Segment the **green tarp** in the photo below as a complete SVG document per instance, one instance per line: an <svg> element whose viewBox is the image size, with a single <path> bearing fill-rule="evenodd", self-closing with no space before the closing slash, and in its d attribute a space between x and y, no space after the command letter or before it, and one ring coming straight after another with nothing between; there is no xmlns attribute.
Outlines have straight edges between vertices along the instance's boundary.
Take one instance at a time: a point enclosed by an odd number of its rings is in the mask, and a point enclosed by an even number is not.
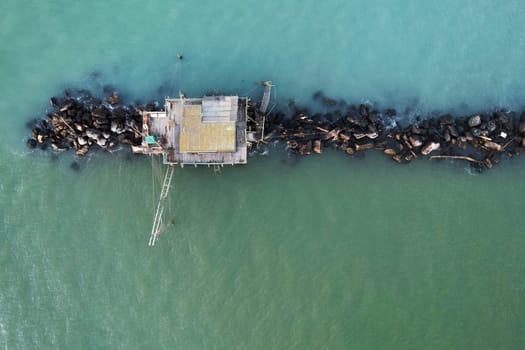
<svg viewBox="0 0 525 350"><path fill-rule="evenodd" d="M146 143L149 144L154 144L156 143L155 136L146 136L145 139Z"/></svg>

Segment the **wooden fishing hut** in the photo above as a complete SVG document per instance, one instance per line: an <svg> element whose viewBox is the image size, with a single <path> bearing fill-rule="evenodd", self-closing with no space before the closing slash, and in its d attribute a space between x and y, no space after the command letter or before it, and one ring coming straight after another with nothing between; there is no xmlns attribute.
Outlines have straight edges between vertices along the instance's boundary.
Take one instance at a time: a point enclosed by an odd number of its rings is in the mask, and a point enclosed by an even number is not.
<svg viewBox="0 0 525 350"><path fill-rule="evenodd" d="M206 96L202 98L186 98L181 94L179 98L166 98L164 111L142 111L143 121L142 144L133 148L134 153L153 155L158 154L162 155L164 163L168 165L178 164L182 166L186 164L216 166L243 164L247 163L247 147L246 134L248 98L236 96Z"/></svg>

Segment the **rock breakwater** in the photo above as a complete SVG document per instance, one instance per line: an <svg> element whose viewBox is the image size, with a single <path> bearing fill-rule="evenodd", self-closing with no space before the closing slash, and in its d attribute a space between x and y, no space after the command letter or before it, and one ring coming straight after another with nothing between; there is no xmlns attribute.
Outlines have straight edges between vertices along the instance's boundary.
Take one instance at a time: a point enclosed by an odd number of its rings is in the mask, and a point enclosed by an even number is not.
<svg viewBox="0 0 525 350"><path fill-rule="evenodd" d="M507 110L497 110L464 116L454 116L450 114L428 117L417 117L416 121L406 126L401 126L393 122L398 112L394 109L377 109L369 104L350 105L324 114L312 114L305 110L295 109L290 119L279 112L268 117L266 141L279 140L285 143L291 152L301 155L320 154L324 148L336 148L349 155L355 156L370 150L378 150L398 163L405 164L419 158L430 159L451 159L468 161L475 170L489 169L506 157L511 157L521 154L525 143L525 111L519 115L515 112ZM313 97L321 100L328 108L338 105L336 101L316 93Z"/></svg>
<svg viewBox="0 0 525 350"><path fill-rule="evenodd" d="M86 91L78 91L72 92L66 91L62 98L50 97L51 110L43 119L35 120L32 124L31 138L27 139L27 147L34 148L51 149L56 152L74 149L76 156L84 156L94 148L109 150L115 149L119 144L127 144L136 145L141 143L142 117L139 110L158 110L158 104L151 102L145 105L122 105L118 93L113 93L104 100L98 99Z"/></svg>
<svg viewBox="0 0 525 350"><path fill-rule="evenodd" d="M450 159L466 161L477 171L491 168L503 159L521 154L525 145L525 114L502 109L467 115L455 116L448 114L415 117L415 121L405 126L397 124L398 113L394 108L379 109L370 104L347 105L317 92L312 97L323 104L327 113L313 113L290 104L292 113L272 112L266 116L264 138L258 143L250 143L253 150L259 145L277 141L286 146L292 154L304 156L322 153L325 148L337 149L348 155L358 158L368 151L380 151L397 163L405 164L417 159ZM59 152L72 149L79 158L94 149L111 150L122 144L140 145L142 138L142 121L141 110L151 111L160 109L156 101L145 104L123 104L118 94L114 92L104 100L93 97L88 91L78 91L74 93L66 92L62 98L50 98L51 110L45 117L33 122L31 136L27 141L28 148L41 148ZM254 123L259 112L252 103L248 109L249 120Z"/></svg>

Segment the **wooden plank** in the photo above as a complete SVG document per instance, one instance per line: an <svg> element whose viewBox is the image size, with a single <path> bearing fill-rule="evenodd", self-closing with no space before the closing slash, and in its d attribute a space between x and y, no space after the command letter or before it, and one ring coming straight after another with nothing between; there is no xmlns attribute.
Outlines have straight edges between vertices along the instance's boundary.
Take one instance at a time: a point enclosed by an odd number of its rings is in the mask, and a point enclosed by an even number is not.
<svg viewBox="0 0 525 350"><path fill-rule="evenodd" d="M265 89L263 95L261 102L261 104L259 110L264 114L266 113L270 100L271 93L271 89L272 87L271 82L267 81L268 82L264 82Z"/></svg>

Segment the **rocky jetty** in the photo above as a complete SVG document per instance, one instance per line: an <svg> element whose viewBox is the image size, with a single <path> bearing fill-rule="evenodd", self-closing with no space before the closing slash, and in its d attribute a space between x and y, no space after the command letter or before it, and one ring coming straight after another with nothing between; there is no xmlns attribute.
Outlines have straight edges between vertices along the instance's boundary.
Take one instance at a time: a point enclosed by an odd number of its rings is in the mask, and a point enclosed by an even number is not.
<svg viewBox="0 0 525 350"><path fill-rule="evenodd" d="M292 112L287 114L279 111L268 114L264 122L264 138L259 142L251 143L252 148L259 150L266 143L281 141L292 153L304 156L323 153L325 149L337 149L348 155L359 158L367 151L375 150L383 153L397 163L406 164L415 159L450 159L466 161L476 170L490 169L503 158L519 155L525 146L525 112L519 114L505 109L464 116L442 115L416 118L415 122L405 126L396 125L397 110L391 108L379 110L369 104L349 105L342 101L326 97L320 92L316 92L312 97L321 103L328 112L311 114L307 109L297 108L292 101L288 106ZM113 93L103 101L84 91L74 93L66 92L62 98L50 98L51 111L42 119L35 122L26 145L30 148L50 148L56 152L73 149L76 155L82 157L93 149L110 150L121 144L139 145L141 141L142 119L139 110L158 111L158 103L152 102L145 105L124 105L117 93ZM253 103L248 109L248 128L253 127L262 116Z"/></svg>
<svg viewBox="0 0 525 350"><path fill-rule="evenodd" d="M119 96L115 91L104 100L93 97L89 92L83 91L68 92L67 90L61 98L54 97L50 98L51 110L44 119L35 121L32 126L31 137L27 141L27 147L32 148L38 148L46 149L50 146L52 150L58 152L74 149L76 156L84 156L93 148L108 150L114 149L121 144L129 144L136 145L141 143L142 117L139 113L140 109L155 110L158 104L150 103L144 106L128 105L122 104Z"/></svg>
<svg viewBox="0 0 525 350"><path fill-rule="evenodd" d="M372 150L380 151L398 163L405 164L419 158L428 159L450 159L468 161L472 168L478 171L490 169L504 157L509 158L520 154L525 146L525 111L518 117L517 113L505 109L465 116L453 116L449 114L429 117L418 117L415 122L403 127L393 122L398 112L394 109L377 110L368 104L352 105L323 96L319 91L312 96L330 110L323 114L310 114L306 109L298 109L292 104L293 113L291 117L279 112L267 117L265 143L278 140L286 144L290 152L304 156L321 153L327 148L340 150L348 155L360 157L367 151Z"/></svg>

